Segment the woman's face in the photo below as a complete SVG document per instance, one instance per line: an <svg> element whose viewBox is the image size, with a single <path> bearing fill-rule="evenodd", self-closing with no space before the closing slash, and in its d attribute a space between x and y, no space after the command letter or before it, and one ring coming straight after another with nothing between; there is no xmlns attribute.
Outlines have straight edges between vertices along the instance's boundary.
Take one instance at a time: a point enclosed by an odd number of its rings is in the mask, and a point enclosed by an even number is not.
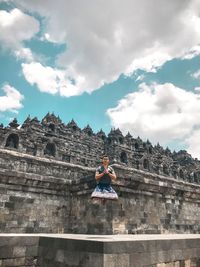
<svg viewBox="0 0 200 267"><path fill-rule="evenodd" d="M109 158L108 157L104 157L102 161L104 165L105 164L108 164L109 162Z"/></svg>

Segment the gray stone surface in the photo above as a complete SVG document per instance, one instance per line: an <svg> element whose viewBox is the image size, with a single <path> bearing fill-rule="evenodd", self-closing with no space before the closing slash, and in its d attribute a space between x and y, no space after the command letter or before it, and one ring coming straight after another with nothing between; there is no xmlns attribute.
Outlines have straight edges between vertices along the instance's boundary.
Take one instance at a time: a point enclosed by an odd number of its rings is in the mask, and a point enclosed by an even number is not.
<svg viewBox="0 0 200 267"><path fill-rule="evenodd" d="M111 267L200 267L200 235L181 234L179 235L105 235L101 236L95 235L56 234L15 234L5 235L0 234L0 248L3 254L0 254L0 266L9 267L13 266L52 267ZM31 256L30 251L33 247Z"/></svg>
<svg viewBox="0 0 200 267"><path fill-rule="evenodd" d="M96 167L99 163L99 159L102 154L106 153L110 156L112 163L118 163L133 168L144 170L148 172L174 177L174 178L199 184L200 182L200 164L199 160L193 158L184 150L172 153L169 149L165 149L158 144L154 146L148 141L143 141L140 137L136 138L132 137L129 133L124 137L119 129L112 129L107 136L101 129L96 135L88 124L82 131L73 120L66 125L60 119L53 114L48 114L40 121L36 118L32 118L28 117L20 127L15 118L7 127L0 126L0 148L16 151L35 156L59 160L60 161L74 163L79 165ZM23 161L20 166L26 168L26 162Z"/></svg>
<svg viewBox="0 0 200 267"><path fill-rule="evenodd" d="M133 233L140 234L145 233L149 234L158 233L200 233L200 228L199 224L200 218L200 185L188 183L188 182L122 166L117 164L113 165L118 177L118 179L113 186L116 190L119 196L119 201L105 201L104 203L97 201L92 201L90 198L91 193L95 186L94 173L96 168L91 168L64 162L53 159L44 158L20 153L16 151L0 150L0 231L5 232L26 233L39 232L70 233L111 234L124 233L129 234Z"/></svg>
<svg viewBox="0 0 200 267"><path fill-rule="evenodd" d="M200 253L200 235L188 235L183 235L105 235L101 236L87 235L51 235L51 240L46 236L41 237L39 245L39 263L44 265L48 261L54 262L55 266L60 266L61 262L67 264L63 266L87 266L124 267L128 266L136 267L155 266L163 264L164 267L173 266L171 267L177 266L181 267L181 262L183 263L182 266L186 267L188 260L193 259L194 266L199 267ZM52 243L52 237L57 238L56 243ZM101 254L103 254L103 259L101 258Z"/></svg>
<svg viewBox="0 0 200 267"><path fill-rule="evenodd" d="M36 267L36 263L38 256L39 236L17 235L1 234L0 237L0 266L3 267L15 267L13 266L20 267Z"/></svg>
<svg viewBox="0 0 200 267"><path fill-rule="evenodd" d="M20 128L16 120L10 123L8 127L0 127L0 232L21 233L73 233L96 234L137 234L176 233L200 233L200 189L199 178L200 164L198 160L193 158L185 151L173 153L159 145L153 146L149 141L144 142L139 138L133 138L130 134L123 136L119 129L111 131L107 136L101 131L95 135L89 125L82 130L72 121L66 125L57 117L53 114L47 114L41 122L34 118L27 118ZM119 201L92 201L90 197L96 183L94 177L95 169L100 163L100 156L106 152L110 157L118 178L113 186L119 195Z"/></svg>

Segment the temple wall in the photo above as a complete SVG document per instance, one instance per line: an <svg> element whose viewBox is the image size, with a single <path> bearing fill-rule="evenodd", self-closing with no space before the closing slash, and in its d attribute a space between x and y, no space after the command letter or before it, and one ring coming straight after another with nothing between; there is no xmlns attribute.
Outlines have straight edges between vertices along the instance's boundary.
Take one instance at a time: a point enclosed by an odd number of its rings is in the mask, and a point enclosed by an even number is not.
<svg viewBox="0 0 200 267"><path fill-rule="evenodd" d="M1 184L0 187L1 196L0 197L1 204L0 213L0 233L28 233L55 232L60 233L65 231L65 227L68 223L67 217L68 219L69 210L66 204L67 197L57 194L57 192L46 189L42 192L33 187L27 189L22 186L12 185L6 186ZM24 179L25 182L29 180ZM9 179L12 177L10 175Z"/></svg>
<svg viewBox="0 0 200 267"><path fill-rule="evenodd" d="M117 234L121 233L126 234L147 234L170 233L200 233L200 186L195 184L190 184L183 181L152 174L137 170L124 168L120 166L113 165L118 176L118 179L114 187L119 196L119 201L113 201L107 200L103 201L90 199L91 189L82 184L72 185L77 191L72 195L73 203L71 214L73 215L70 220L71 226L70 231L76 233L99 234Z"/></svg>
<svg viewBox="0 0 200 267"><path fill-rule="evenodd" d="M20 235L14 235L0 234L0 266L3 267L37 267L38 250L39 244L39 236L29 235L24 236Z"/></svg>
<svg viewBox="0 0 200 267"><path fill-rule="evenodd" d="M66 163L62 164L54 160L44 159L11 151L0 151L0 232L15 233L47 233L51 232L58 233L67 232L69 224L71 205L71 201L70 184L77 179L77 175L84 176L88 173L87 168L83 168L72 165Z"/></svg>
<svg viewBox="0 0 200 267"><path fill-rule="evenodd" d="M165 149L158 144L153 146L149 140L143 141L140 137L134 138L128 133L125 137L119 129L112 129L107 136L101 129L97 134L93 132L92 128L88 125L81 130L73 120L67 124L63 123L60 118L48 113L40 122L37 118L28 118L20 126L15 118L6 128L0 123L0 149L4 149L34 156L39 157L85 166L95 167L100 164L100 159L103 154L108 154L111 163L116 163L148 172L162 175L166 177L172 175L175 179L179 179L193 183L200 184L200 161L196 158L194 159L187 151L183 150L176 152L171 152L168 147Z"/></svg>
<svg viewBox="0 0 200 267"><path fill-rule="evenodd" d="M103 152L104 145L103 140L99 137L93 134L90 137L87 133L79 131L74 132L73 130L65 129L59 129L55 132L50 131L44 128L39 124L38 127L27 129L8 128L0 129L0 148L2 149L6 148L6 150L14 151L22 153L39 157L48 158L55 160L60 160L60 161L73 163L85 166L96 166L99 162L99 157ZM17 148L13 147L13 144L8 144L9 135L11 136L14 135L19 140L16 143ZM48 153L46 148L48 144L52 144L56 151L48 151Z"/></svg>
<svg viewBox="0 0 200 267"><path fill-rule="evenodd" d="M0 266L5 267L95 267L171 267L200 267L200 236L198 235L137 235L130 235L127 237L122 235L116 236L111 236L67 235L61 235L43 234L39 235L31 234L0 234Z"/></svg>
<svg viewBox="0 0 200 267"><path fill-rule="evenodd" d="M199 249L200 242L199 237L192 239L189 237L184 236L185 239L180 240L180 239L176 237L171 239L160 238L156 241L156 236L148 238L148 236L143 240L132 237L132 239L127 240L120 236L117 240L113 241L112 238L106 237L102 240L99 236L93 237L86 236L83 240L72 237L68 239L63 237L61 240L58 236L56 240L52 238L43 237L40 239L38 253L38 266L41 267L95 267L172 267L200 267L200 247Z"/></svg>
<svg viewBox="0 0 200 267"><path fill-rule="evenodd" d="M118 177L117 183L113 185L119 196L119 201L113 201L107 200L102 202L94 200L91 200L90 196L95 186L94 173L95 169L76 165L55 160L42 158L7 150L0 150L0 232L37 233L76 233L99 234L131 234L180 233L200 233L200 185L189 183L185 181L149 173L143 171L125 167L118 165L113 165Z"/></svg>

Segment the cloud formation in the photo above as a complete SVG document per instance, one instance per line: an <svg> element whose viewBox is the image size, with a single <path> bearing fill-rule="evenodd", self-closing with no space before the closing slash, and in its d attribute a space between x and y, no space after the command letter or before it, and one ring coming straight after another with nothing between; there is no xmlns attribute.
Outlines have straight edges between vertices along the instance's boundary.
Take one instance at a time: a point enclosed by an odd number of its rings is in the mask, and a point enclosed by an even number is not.
<svg viewBox="0 0 200 267"><path fill-rule="evenodd" d="M23 47L19 49L14 52L15 55L17 59L22 59L28 62L32 62L34 59L34 57L31 50L29 48L25 48Z"/></svg>
<svg viewBox="0 0 200 267"><path fill-rule="evenodd" d="M55 69L51 67L46 67L37 62L33 62L29 63L23 63L22 66L22 70L25 77L28 82L32 85L37 85L38 89L42 92L44 92L52 94L60 94L61 96L65 96L67 97L72 96L77 94L77 87L74 86L72 82L66 76L65 72L60 70Z"/></svg>
<svg viewBox="0 0 200 267"><path fill-rule="evenodd" d="M46 30L43 37L50 41L58 43L65 43L67 47L66 51L59 56L57 63L57 69L60 68L65 71L67 77L73 80L77 89L75 94L80 94L85 91L89 93L99 88L105 83L109 83L115 80L123 73L128 75L138 68L148 71L154 71L168 60L178 57L186 57L190 58L200 52L198 46L200 38L200 21L198 12L200 5L199 0L178 0L174 1L156 0L149 1L143 0L129 0L123 1L117 0L105 1L92 1L87 0L83 1L79 0L71 1L37 0L33 1L17 0L14 2L31 12L36 12L41 15L46 23Z"/></svg>
<svg viewBox="0 0 200 267"><path fill-rule="evenodd" d="M4 10L0 10L0 40L5 46L13 48L17 48L21 47L21 44L23 41L31 39L39 30L39 23L35 18L28 15L24 13L20 10L16 8L8 12Z"/></svg>
<svg viewBox="0 0 200 267"><path fill-rule="evenodd" d="M116 107L108 110L107 113L111 120L111 122L114 127L119 127L125 134L129 131L135 136L139 136L145 139L149 138L153 142L159 142L164 145L168 144L173 141L177 140L181 141L192 135L196 136L195 131L195 127L199 126L200 116L200 94L184 91L186 90L176 87L172 83L158 84L153 84L149 85L142 83L139 87L139 91L129 94L121 100ZM189 139L191 144L193 139Z"/></svg>
<svg viewBox="0 0 200 267"><path fill-rule="evenodd" d="M198 129L194 131L191 135L191 136L186 139L186 143L188 146L188 147L187 151L192 154L192 156L197 158L200 159L200 148L199 150L200 144L200 137L199 139L200 133L200 129Z"/></svg>
<svg viewBox="0 0 200 267"><path fill-rule="evenodd" d="M196 78L194 79L199 79L200 77L200 70L196 71L196 72L192 74L192 77Z"/></svg>
<svg viewBox="0 0 200 267"><path fill-rule="evenodd" d="M23 42L29 40L34 37L37 32L38 32L40 27L39 23L35 18L24 13L20 10L17 7L9 12L4 10L0 10L0 39L1 45L3 48L10 49L13 54L19 59L22 59L28 61L32 61L33 59L32 51L28 48L25 48Z"/></svg>
<svg viewBox="0 0 200 267"><path fill-rule="evenodd" d="M17 110L23 107L22 102L22 101L24 97L18 90L8 84L5 84L2 88L2 89L5 93L5 95L4 96L0 96L0 110L1 112L10 111L16 113L19 111Z"/></svg>

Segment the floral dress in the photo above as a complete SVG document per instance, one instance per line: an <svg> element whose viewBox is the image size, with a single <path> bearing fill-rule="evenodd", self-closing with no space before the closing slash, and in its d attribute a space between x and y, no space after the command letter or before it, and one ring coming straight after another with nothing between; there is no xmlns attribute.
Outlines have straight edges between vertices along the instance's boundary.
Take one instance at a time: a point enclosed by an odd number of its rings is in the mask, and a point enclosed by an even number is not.
<svg viewBox="0 0 200 267"><path fill-rule="evenodd" d="M111 179L109 175L109 174L104 174L101 178L97 183L96 187L91 196L91 198L111 199L118 199L118 196L114 189L111 186ZM100 174L104 172L105 169L104 166L97 167L96 174ZM108 172L112 173L111 174L116 174L111 166L108 166Z"/></svg>

